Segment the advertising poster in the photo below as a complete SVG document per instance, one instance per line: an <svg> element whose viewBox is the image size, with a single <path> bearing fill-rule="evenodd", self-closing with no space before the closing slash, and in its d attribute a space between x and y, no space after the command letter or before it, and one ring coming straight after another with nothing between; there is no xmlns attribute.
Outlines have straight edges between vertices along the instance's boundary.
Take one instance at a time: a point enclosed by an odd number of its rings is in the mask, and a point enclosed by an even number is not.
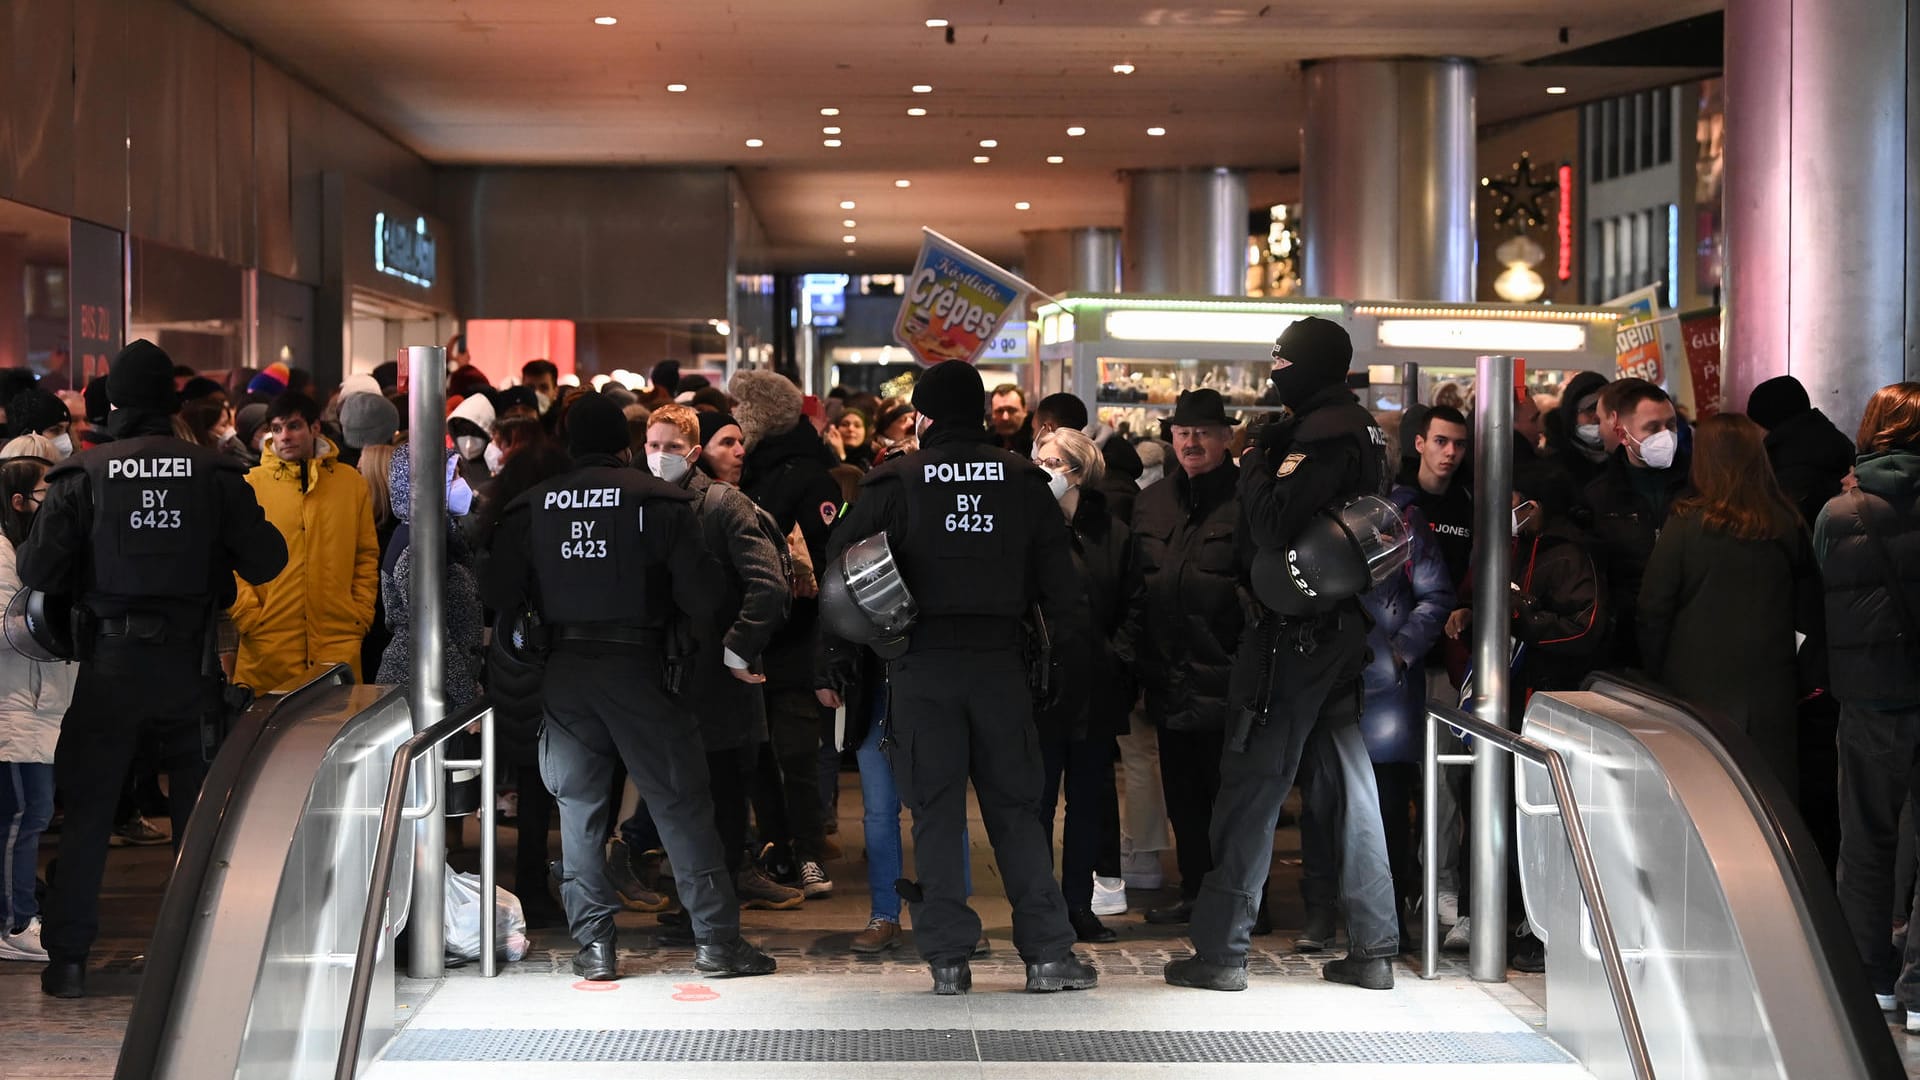
<svg viewBox="0 0 1920 1080"><path fill-rule="evenodd" d="M1665 385L1666 374L1662 353L1659 290L1658 285L1645 287L1608 302L1604 307L1625 308L1626 313L1616 327L1616 378L1638 377L1658 385Z"/></svg>
<svg viewBox="0 0 1920 1080"><path fill-rule="evenodd" d="M1678 321L1693 392L1696 421L1715 415L1722 409L1721 334L1721 311L1717 307L1684 315Z"/></svg>
<svg viewBox="0 0 1920 1080"><path fill-rule="evenodd" d="M123 326L124 309L122 235L119 231L77 220L71 222L70 248L69 305L72 368L71 385L77 389L95 377L106 373L109 363L125 344Z"/></svg>
<svg viewBox="0 0 1920 1080"><path fill-rule="evenodd" d="M1022 279L932 230L923 229L923 245L896 319L893 338L926 365L954 359L974 362L995 338L1009 314L1022 303L1028 287Z"/></svg>

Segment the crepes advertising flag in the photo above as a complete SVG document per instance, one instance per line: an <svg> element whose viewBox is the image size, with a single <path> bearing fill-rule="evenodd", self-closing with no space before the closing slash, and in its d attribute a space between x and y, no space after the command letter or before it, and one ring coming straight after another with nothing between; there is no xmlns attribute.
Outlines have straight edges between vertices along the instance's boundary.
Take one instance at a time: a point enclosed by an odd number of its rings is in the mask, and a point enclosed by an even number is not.
<svg viewBox="0 0 1920 1080"><path fill-rule="evenodd" d="M1722 408L1721 335L1721 310L1714 308L1682 316L1680 330L1692 382L1696 419L1704 419L1717 414Z"/></svg>
<svg viewBox="0 0 1920 1080"><path fill-rule="evenodd" d="M982 353L1013 310L1021 304L1029 287L1025 281L930 229L923 229L923 244L916 267L908 283L894 330L894 340L913 352L925 365L956 359L972 362Z"/></svg>

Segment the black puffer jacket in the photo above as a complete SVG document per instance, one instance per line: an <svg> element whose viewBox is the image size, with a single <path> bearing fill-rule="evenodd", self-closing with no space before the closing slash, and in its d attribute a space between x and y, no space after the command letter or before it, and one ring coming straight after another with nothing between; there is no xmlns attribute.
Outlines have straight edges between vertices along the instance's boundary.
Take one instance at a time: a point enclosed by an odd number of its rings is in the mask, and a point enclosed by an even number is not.
<svg viewBox="0 0 1920 1080"><path fill-rule="evenodd" d="M1691 461L1683 454L1663 473L1631 467L1624 447L1616 450L1602 473L1585 488L1583 506L1594 542L1592 552L1608 588L1608 606L1613 614L1612 664L1603 662L1595 666L1639 667L1644 663L1638 645L1637 622L1638 599L1646 569L1672 503L1687 487Z"/></svg>
<svg viewBox="0 0 1920 1080"><path fill-rule="evenodd" d="M765 437L748 449L740 488L772 516L783 536L799 524L816 572L824 568L828 534L837 518L842 499L841 488L828 471L840 463L813 428L811 421L803 417L785 433ZM765 653L769 688L813 690L813 641L818 602L810 598L795 598L788 620Z"/></svg>
<svg viewBox="0 0 1920 1080"><path fill-rule="evenodd" d="M1815 530L1814 548L1823 575L1832 691L1844 703L1885 710L1907 709L1920 704L1920 643L1908 640L1886 571L1873 546L1860 515L1867 512L1886 547L1910 609L1920 620L1920 452L1897 450L1860 456L1855 467L1861 492L1836 496L1821 514Z"/></svg>
<svg viewBox="0 0 1920 1080"><path fill-rule="evenodd" d="M1800 509L1803 518L1810 528L1829 500L1840 493L1842 480L1854 464L1855 446L1819 409L1809 409L1777 424L1767 434L1764 446L1784 494Z"/></svg>
<svg viewBox="0 0 1920 1080"><path fill-rule="evenodd" d="M1561 399L1547 428L1546 456L1555 462L1565 474L1576 496L1606 468L1606 459L1597 448L1588 448L1576 438L1579 400L1606 387L1607 379L1596 372L1581 372L1568 381L1563 388Z"/></svg>
<svg viewBox="0 0 1920 1080"><path fill-rule="evenodd" d="M1135 694L1130 668L1120 660L1116 647L1128 614L1126 586L1132 553L1132 531L1110 511L1104 491L1083 488L1069 527L1074 557L1087 581L1093 647L1091 682L1083 716L1044 716L1045 730L1057 735L1093 738L1125 735Z"/></svg>
<svg viewBox="0 0 1920 1080"><path fill-rule="evenodd" d="M1192 481L1179 467L1140 494L1133 517L1128 617L1120 638L1120 657L1131 662L1146 693L1148 714L1156 724L1181 731L1225 729L1230 676L1248 608L1239 583L1236 541L1238 468L1230 461Z"/></svg>

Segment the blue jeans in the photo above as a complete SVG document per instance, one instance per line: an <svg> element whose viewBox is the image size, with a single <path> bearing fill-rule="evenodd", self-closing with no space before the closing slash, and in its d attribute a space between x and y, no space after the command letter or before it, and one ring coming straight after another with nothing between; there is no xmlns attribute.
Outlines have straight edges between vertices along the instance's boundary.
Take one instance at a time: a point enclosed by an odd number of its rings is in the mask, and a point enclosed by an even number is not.
<svg viewBox="0 0 1920 1080"><path fill-rule="evenodd" d="M880 745L886 731L887 695L883 684L875 689L870 726L857 753L864 815L863 822L872 917L899 923L902 902L894 883L905 876L903 843L900 827L901 801L890 764ZM970 859L967 874L967 893L971 892ZM963 829L962 844L971 845Z"/></svg>
<svg viewBox="0 0 1920 1080"><path fill-rule="evenodd" d="M35 894L39 840L51 819L54 806L54 766L49 763L28 763L0 762L0 930L11 931L23 928L38 912Z"/></svg>

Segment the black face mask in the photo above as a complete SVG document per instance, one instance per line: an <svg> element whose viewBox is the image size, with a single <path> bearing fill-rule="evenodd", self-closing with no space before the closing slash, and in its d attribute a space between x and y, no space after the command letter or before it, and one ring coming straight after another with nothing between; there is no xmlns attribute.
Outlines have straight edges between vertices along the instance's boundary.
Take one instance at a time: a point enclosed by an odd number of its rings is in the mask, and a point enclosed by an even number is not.
<svg viewBox="0 0 1920 1080"><path fill-rule="evenodd" d="M1283 368L1274 370L1269 377L1282 403L1292 408L1296 408L1328 384L1323 377L1306 365L1295 363Z"/></svg>

